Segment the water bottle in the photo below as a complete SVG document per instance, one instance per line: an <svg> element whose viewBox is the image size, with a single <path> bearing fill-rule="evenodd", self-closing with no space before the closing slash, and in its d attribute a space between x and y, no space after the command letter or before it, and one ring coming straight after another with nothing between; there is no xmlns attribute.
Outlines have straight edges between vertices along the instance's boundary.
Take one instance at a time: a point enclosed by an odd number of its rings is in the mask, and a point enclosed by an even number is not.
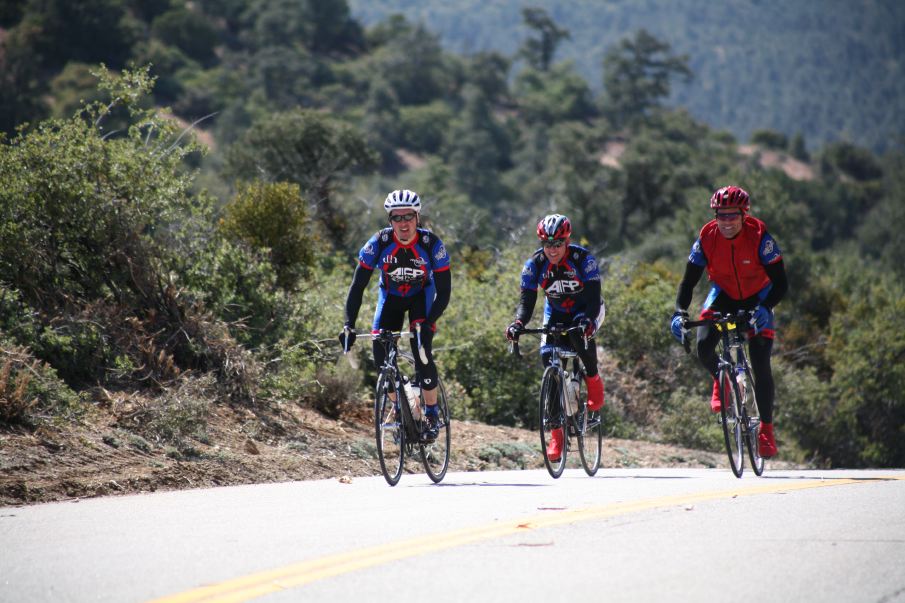
<svg viewBox="0 0 905 603"><path fill-rule="evenodd" d="M577 380L573 378L568 380L566 386L566 411L569 416L573 416L578 408L578 403L579 385Z"/></svg>
<svg viewBox="0 0 905 603"><path fill-rule="evenodd" d="M414 388L407 377L403 376L403 388L412 412L412 416L417 420L421 420L421 409L418 394L414 390Z"/></svg>
<svg viewBox="0 0 905 603"><path fill-rule="evenodd" d="M745 375L743 367L737 366L736 380L738 384L739 393L741 401L746 401L746 384Z"/></svg>

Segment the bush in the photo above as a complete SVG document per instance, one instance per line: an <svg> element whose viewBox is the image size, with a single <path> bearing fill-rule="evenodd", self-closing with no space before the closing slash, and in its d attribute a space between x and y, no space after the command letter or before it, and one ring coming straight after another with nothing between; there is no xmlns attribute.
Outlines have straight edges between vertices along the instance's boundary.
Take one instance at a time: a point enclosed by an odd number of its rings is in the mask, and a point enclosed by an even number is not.
<svg viewBox="0 0 905 603"><path fill-rule="evenodd" d="M786 135L773 130L757 130L751 133L750 142L753 144L757 144L769 149L784 151L788 146L788 139Z"/></svg>
<svg viewBox="0 0 905 603"><path fill-rule="evenodd" d="M664 441L689 448L720 452L724 450L724 442L721 428L714 420L709 407L696 388L690 391L683 386L670 393L666 410L659 425Z"/></svg>
<svg viewBox="0 0 905 603"><path fill-rule="evenodd" d="M897 282L880 282L863 291L845 315L834 316L831 325L829 353L834 369L831 385L836 402L825 446L833 446L832 464L836 466L905 467L905 365L902 361L905 356L905 289Z"/></svg>
<svg viewBox="0 0 905 603"><path fill-rule="evenodd" d="M138 441L150 441L159 445L166 444L173 444L181 451L192 450L189 440L207 440L206 427L211 405L216 402L217 396L214 375L209 374L199 377L190 377L184 378L163 390L162 394L152 399L135 399L116 410L118 425L139 437Z"/></svg>
<svg viewBox="0 0 905 603"><path fill-rule="evenodd" d="M415 152L436 154L441 149L447 129L452 121L453 112L443 101L435 101L426 105L400 107L401 131L404 137L404 145Z"/></svg>
<svg viewBox="0 0 905 603"><path fill-rule="evenodd" d="M4 338L0 338L0 427L19 425L34 427L55 417L72 418L79 415L83 409L79 396L60 380L53 368L36 358L25 348L17 345Z"/></svg>
<svg viewBox="0 0 905 603"><path fill-rule="evenodd" d="M224 209L224 216L220 222L223 233L268 254L277 276L277 285L288 290L293 289L298 279L313 265L315 256L314 251L322 242L308 219L307 204L301 197L298 184L284 182L268 183L258 181L239 185L237 194Z"/></svg>

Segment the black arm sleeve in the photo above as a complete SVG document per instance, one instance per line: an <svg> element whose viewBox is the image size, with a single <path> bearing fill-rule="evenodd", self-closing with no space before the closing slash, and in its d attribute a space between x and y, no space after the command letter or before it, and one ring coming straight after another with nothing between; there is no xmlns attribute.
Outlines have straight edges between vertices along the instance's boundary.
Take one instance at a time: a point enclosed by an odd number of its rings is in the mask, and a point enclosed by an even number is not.
<svg viewBox="0 0 905 603"><path fill-rule="evenodd" d="M368 269L359 264L355 270L352 283L349 289L345 306L345 322L353 328L355 324L361 305L364 291L371 277L373 270Z"/></svg>
<svg viewBox="0 0 905 603"><path fill-rule="evenodd" d="M688 262L686 266L684 275L679 285L676 301L676 309L686 311L691 303L694 289L704 272L704 267Z"/></svg>
<svg viewBox="0 0 905 603"><path fill-rule="evenodd" d="M527 325L531 318L534 310L537 299L537 290L523 289L521 290L520 301L516 313L516 320L519 320L523 325Z"/></svg>
<svg viewBox="0 0 905 603"><path fill-rule="evenodd" d="M584 293L587 300L587 304L586 317L596 320L600 311L601 299L601 280L587 281Z"/></svg>
<svg viewBox="0 0 905 603"><path fill-rule="evenodd" d="M788 283L783 260L779 261L764 267L773 285L770 291L762 303L766 307L771 309L781 301L785 295L788 289Z"/></svg>
<svg viewBox="0 0 905 603"><path fill-rule="evenodd" d="M434 273L434 281L436 292L436 296L431 306L430 314L427 318L428 324L435 324L442 315L448 304L451 296L451 275L449 270Z"/></svg>

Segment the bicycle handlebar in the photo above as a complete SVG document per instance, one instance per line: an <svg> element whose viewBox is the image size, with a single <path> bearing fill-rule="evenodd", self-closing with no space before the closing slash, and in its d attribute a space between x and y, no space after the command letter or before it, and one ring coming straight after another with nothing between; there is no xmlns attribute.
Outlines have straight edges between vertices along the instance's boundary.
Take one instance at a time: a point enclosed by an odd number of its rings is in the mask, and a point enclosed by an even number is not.
<svg viewBox="0 0 905 603"><path fill-rule="evenodd" d="M516 356L521 357L519 348L518 339L522 334L561 335L567 335L574 331L583 331L585 329L580 325L565 327L561 325L553 325L539 328L522 328L514 333L514 339L510 341L510 352ZM588 337L583 337L584 346L587 348Z"/></svg>
<svg viewBox="0 0 905 603"><path fill-rule="evenodd" d="M426 365L428 361L425 351L421 343L421 323L415 323L415 332L408 331L404 332L396 332L388 330L380 330L376 333L368 333L356 336L361 338L388 342L403 339L417 338L417 350L422 363ZM349 352L348 341L348 334L353 331L346 325L343 330L347 335L343 353L346 354Z"/></svg>
<svg viewBox="0 0 905 603"><path fill-rule="evenodd" d="M690 353L690 343L687 337L687 330L693 328L703 326L732 324L737 325L741 324L745 325L749 324L754 314L752 310L739 310L734 313L724 313L714 312L709 317L700 320L692 321L687 319L683 321L683 334L682 343L685 349L686 353Z"/></svg>

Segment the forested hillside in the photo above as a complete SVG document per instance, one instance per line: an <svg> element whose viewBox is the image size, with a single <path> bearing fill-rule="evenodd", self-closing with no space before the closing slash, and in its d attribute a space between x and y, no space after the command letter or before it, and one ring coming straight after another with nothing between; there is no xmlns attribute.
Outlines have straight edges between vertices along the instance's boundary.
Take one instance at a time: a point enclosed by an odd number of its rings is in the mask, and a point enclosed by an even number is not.
<svg viewBox="0 0 905 603"><path fill-rule="evenodd" d="M905 105L905 4L894 0L871 0L863 2L840 0L784 2L780 0L669 1L523 0L426 2L414 0L350 0L353 14L369 25L399 12L415 23L422 22L439 35L445 48L465 54L491 50L514 56L526 32L519 15L522 7L542 6L570 36L562 42L558 58L572 60L595 92L603 89L603 59L608 49L629 33L643 28L670 45L675 53L687 56L694 78L687 83L676 83L669 104L687 108L693 116L715 128L728 130L743 141L759 129L775 129L791 137L799 133L812 148L843 140L879 151L901 146L905 128L905 114L893 108Z"/></svg>
<svg viewBox="0 0 905 603"><path fill-rule="evenodd" d="M0 145L0 430L38 430L108 412L116 428L190 456L194 439L205 438L205 419L218 404L246 408L303 405L331 413L345 400L367 397L374 378L364 347L358 372L337 363L343 305L359 248L385 220L381 201L394 188L411 188L423 194L425 222L444 240L451 256L454 294L434 340L455 417L506 425L534 425L539 362L534 349L520 359L508 354L503 333L518 301L520 267L536 246L533 226L546 212L565 212L574 222L575 239L593 251L603 268L607 319L601 330L608 434L719 450L722 440L706 406L710 377L670 338L668 324L688 250L710 213L708 201L714 188L732 182L751 191L754 215L764 220L783 251L790 281L789 296L777 307L777 430L782 456L830 466L905 466L905 247L905 155L892 144L881 153L831 136L823 146L767 124L737 125L754 131L746 144L681 105L674 94L685 80L700 81L699 64L667 37L623 19L604 50L595 82L564 57L566 44L580 34L569 26L589 3L575 3L576 12L532 8L516 14L514 53L446 50L438 33L418 21L419 11L364 24L343 0L280 1L23 0L4 4L0 19L0 104L4 121ZM358 327L365 329L376 294L368 291ZM745 62L731 53L724 56L734 73L746 73ZM843 132L833 118L819 119L820 129ZM881 111L892 115L898 95L890 94ZM827 105L850 116L851 105Z"/></svg>

